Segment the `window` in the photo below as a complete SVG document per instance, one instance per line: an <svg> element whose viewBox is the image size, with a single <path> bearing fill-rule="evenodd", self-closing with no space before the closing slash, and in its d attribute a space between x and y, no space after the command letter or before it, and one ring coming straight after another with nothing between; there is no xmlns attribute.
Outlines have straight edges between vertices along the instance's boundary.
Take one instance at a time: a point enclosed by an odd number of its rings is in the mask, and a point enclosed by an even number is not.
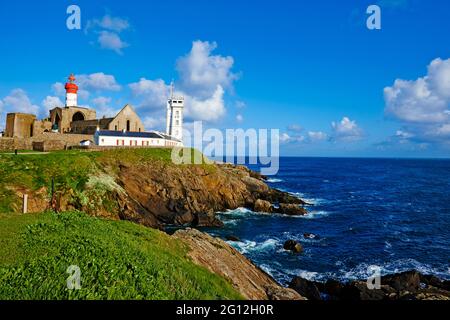
<svg viewBox="0 0 450 320"><path fill-rule="evenodd" d="M177 109L176 114L177 118L179 115L179 111Z"/></svg>
<svg viewBox="0 0 450 320"><path fill-rule="evenodd" d="M117 146L121 145L120 144L120 140L118 138L117 140ZM102 140L103 140L103 139L102 138Z"/></svg>
<svg viewBox="0 0 450 320"><path fill-rule="evenodd" d="M122 140L122 146L126 145L125 144L125 140Z"/></svg>
<svg viewBox="0 0 450 320"><path fill-rule="evenodd" d="M130 129L130 122L131 121L127 120L126 125L126 131L128 131L129 133Z"/></svg>
<svg viewBox="0 0 450 320"><path fill-rule="evenodd" d="M101 142L104 143L104 139L101 139Z"/></svg>
<svg viewBox="0 0 450 320"><path fill-rule="evenodd" d="M139 141L135 140L135 146L139 145L138 144L138 142Z"/></svg>
<svg viewBox="0 0 450 320"><path fill-rule="evenodd" d="M119 126L115 125L115 131L118 131L118 127Z"/></svg>
<svg viewBox="0 0 450 320"><path fill-rule="evenodd" d="M132 146L133 142L134 141L130 140L130 146Z"/></svg>
<svg viewBox="0 0 450 320"><path fill-rule="evenodd" d="M176 125L179 125L179 120L176 120Z"/></svg>

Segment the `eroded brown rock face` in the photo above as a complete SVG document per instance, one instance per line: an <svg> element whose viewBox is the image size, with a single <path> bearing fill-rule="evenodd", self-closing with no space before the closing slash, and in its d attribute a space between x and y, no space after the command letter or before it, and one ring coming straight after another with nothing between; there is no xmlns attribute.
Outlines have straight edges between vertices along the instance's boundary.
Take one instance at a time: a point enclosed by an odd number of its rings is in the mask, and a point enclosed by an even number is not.
<svg viewBox="0 0 450 320"><path fill-rule="evenodd" d="M178 239L182 240L189 248L189 255L193 262L197 264L205 267L212 272L222 276L230 281L234 288L240 292L244 298L254 300L305 300L302 296L293 290L288 288L284 288L277 283L267 274L256 266L249 260L232 247L220 239L212 237L195 229L188 228L183 230L178 230L173 236Z"/></svg>
<svg viewBox="0 0 450 320"><path fill-rule="evenodd" d="M119 166L118 181L125 191L127 199L122 199L124 207L122 218L142 223L149 226L156 227L166 224L201 226L222 226L221 221L216 218L215 212L242 207L253 209L256 203L264 203L268 210L271 210L268 204L277 203L283 203L280 207L289 209L283 209L281 213L292 214L304 214L305 210L300 206L304 204L302 200L280 191L269 188L260 175L241 166L225 165L204 166L196 165L176 166L160 162L129 166L124 164Z"/></svg>

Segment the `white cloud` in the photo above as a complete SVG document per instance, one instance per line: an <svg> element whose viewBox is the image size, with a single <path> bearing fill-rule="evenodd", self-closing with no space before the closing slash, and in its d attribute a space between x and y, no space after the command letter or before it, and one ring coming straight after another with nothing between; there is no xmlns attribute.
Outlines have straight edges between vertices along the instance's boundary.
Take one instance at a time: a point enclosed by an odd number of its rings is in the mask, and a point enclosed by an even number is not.
<svg viewBox="0 0 450 320"><path fill-rule="evenodd" d="M123 41L119 33L130 29L130 24L128 20L120 17L116 17L106 14L102 18L98 19L93 19L88 21L84 30L87 35L91 29L95 31L93 32L98 35L97 41L101 48L113 51L120 55L124 54L123 53L123 49L130 45L124 41Z"/></svg>
<svg viewBox="0 0 450 320"><path fill-rule="evenodd" d="M97 73L76 75L76 82L81 90L95 90L102 91L100 90L111 91L117 91L121 90L121 86L117 83L115 78L113 75L109 75L102 72Z"/></svg>
<svg viewBox="0 0 450 320"><path fill-rule="evenodd" d="M47 112L56 107L60 107L64 106L64 104L60 99L59 97L53 96L47 96L42 102L44 109Z"/></svg>
<svg viewBox="0 0 450 320"><path fill-rule="evenodd" d="M32 103L25 91L19 88L12 90L10 94L2 99L0 101L1 107L2 105L3 112L7 113L14 112L22 113L39 114L39 106Z"/></svg>
<svg viewBox="0 0 450 320"><path fill-rule="evenodd" d="M236 117L236 121L239 122L243 122L244 119L242 115L240 114L239 113Z"/></svg>
<svg viewBox="0 0 450 320"><path fill-rule="evenodd" d="M332 136L333 140L351 141L360 140L363 136L363 132L356 122L351 120L347 117L343 117L340 122L332 122L331 126L333 131Z"/></svg>
<svg viewBox="0 0 450 320"><path fill-rule="evenodd" d="M131 90L134 97L140 99L140 104L139 102L138 108L146 108L155 109L159 108L164 109L166 104L170 89L168 85L162 79L152 80L142 78L137 82L129 84Z"/></svg>
<svg viewBox="0 0 450 320"><path fill-rule="evenodd" d="M279 140L281 144L296 143L300 143L305 142L305 138L303 135L291 136L287 133L283 133L279 136Z"/></svg>
<svg viewBox="0 0 450 320"><path fill-rule="evenodd" d="M438 58L429 63L427 75L411 81L400 79L395 80L393 86L384 88L385 105L385 114L399 121L410 131L414 133L415 140L439 140L440 136L443 140L449 139L445 129L450 123L450 59L444 60Z"/></svg>
<svg viewBox="0 0 450 320"><path fill-rule="evenodd" d="M322 141L327 139L328 137L329 136L325 133L320 131L309 131L307 134L310 141Z"/></svg>
<svg viewBox="0 0 450 320"><path fill-rule="evenodd" d="M122 55L123 53L122 49L123 49L129 46L129 44L123 41L117 33L112 32L103 30L99 32L98 43L99 43L101 48L115 51L117 54Z"/></svg>
<svg viewBox="0 0 450 320"><path fill-rule="evenodd" d="M65 91L64 84L60 82L57 82L52 85L52 89L53 93L60 97L65 96Z"/></svg>
<svg viewBox="0 0 450 320"><path fill-rule="evenodd" d="M114 17L108 14L107 14L100 19L96 19L90 20L87 23L85 30L86 32L90 29L93 28L98 27L116 32L121 32L130 28L130 25L128 20L123 18L118 17Z"/></svg>
<svg viewBox="0 0 450 320"><path fill-rule="evenodd" d="M239 77L231 71L235 60L230 56L224 57L220 55L212 55L212 53L217 47L216 43L198 41L194 41L190 52L185 56L178 59L177 64L177 68L180 78L181 89L198 98L203 99L211 97L217 90L218 85L225 90L231 89L233 82Z"/></svg>
<svg viewBox="0 0 450 320"><path fill-rule="evenodd" d="M100 96L93 99L92 100L93 105L94 105L96 110L99 117L114 117L120 110L117 109L111 106L111 101L113 100L109 97Z"/></svg>
<svg viewBox="0 0 450 320"><path fill-rule="evenodd" d="M291 124L293 125L289 125L287 129L289 130L287 131L296 132L300 132L304 129L299 125L297 124Z"/></svg>
<svg viewBox="0 0 450 320"><path fill-rule="evenodd" d="M210 98L204 99L200 99L196 97L185 94L185 112L186 118L193 120L216 121L223 117L226 113L226 109L224 103L224 95L225 91L219 84L214 93Z"/></svg>
<svg viewBox="0 0 450 320"><path fill-rule="evenodd" d="M154 130L165 131L166 120L165 117L154 117L148 116L143 119L143 122L146 130Z"/></svg>

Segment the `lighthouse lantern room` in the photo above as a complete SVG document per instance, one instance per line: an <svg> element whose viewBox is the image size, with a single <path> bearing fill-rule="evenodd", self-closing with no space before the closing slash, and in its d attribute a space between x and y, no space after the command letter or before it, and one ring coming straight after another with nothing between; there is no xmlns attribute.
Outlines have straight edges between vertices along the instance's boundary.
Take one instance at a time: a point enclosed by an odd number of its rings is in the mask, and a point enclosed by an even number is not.
<svg viewBox="0 0 450 320"><path fill-rule="evenodd" d="M71 74L68 79L70 81L65 84L66 96L66 107L77 107L77 96L78 86L74 83L76 79L75 80L75 75Z"/></svg>

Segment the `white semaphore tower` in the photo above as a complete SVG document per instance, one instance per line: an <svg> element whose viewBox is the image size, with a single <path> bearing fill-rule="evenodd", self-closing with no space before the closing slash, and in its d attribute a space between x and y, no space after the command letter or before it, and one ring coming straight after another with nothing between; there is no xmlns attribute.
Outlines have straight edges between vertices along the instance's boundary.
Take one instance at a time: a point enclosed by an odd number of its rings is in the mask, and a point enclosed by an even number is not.
<svg viewBox="0 0 450 320"><path fill-rule="evenodd" d="M172 81L171 86L170 99L169 97L167 104L167 119L166 134L175 138L181 141L183 140L183 119L184 97L181 96L179 97L174 96L174 85Z"/></svg>

